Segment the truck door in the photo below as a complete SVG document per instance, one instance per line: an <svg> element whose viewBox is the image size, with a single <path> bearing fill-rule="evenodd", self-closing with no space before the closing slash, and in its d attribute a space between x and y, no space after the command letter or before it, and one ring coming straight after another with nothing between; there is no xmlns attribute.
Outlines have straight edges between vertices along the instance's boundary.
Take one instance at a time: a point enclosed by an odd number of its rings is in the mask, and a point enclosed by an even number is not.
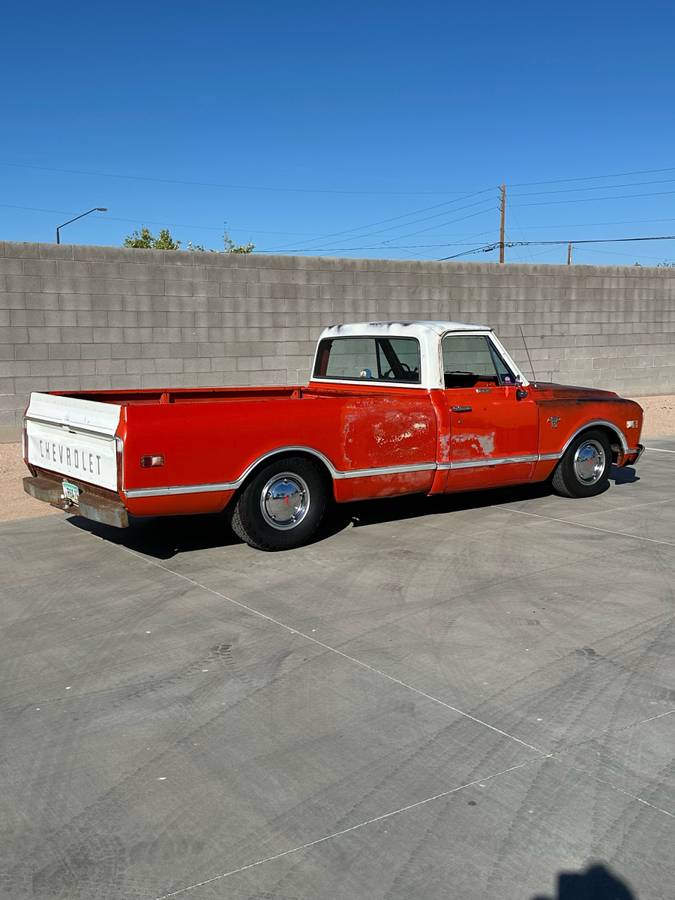
<svg viewBox="0 0 675 900"><path fill-rule="evenodd" d="M525 388L520 389L515 376L501 357L488 333L450 333L441 340L445 387L444 394L448 409L449 434L445 438L450 466L446 486L449 491L523 483L529 481L533 474L538 452L538 407Z"/></svg>

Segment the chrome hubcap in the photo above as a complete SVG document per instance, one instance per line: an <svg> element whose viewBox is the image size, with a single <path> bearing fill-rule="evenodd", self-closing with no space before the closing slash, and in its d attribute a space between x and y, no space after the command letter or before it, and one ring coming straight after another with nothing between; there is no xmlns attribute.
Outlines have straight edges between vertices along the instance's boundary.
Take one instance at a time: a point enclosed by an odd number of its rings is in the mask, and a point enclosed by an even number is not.
<svg viewBox="0 0 675 900"><path fill-rule="evenodd" d="M602 445L598 442L594 440L590 440L581 444L575 452L573 464L576 477L583 485L591 485L597 482L602 476L604 472L606 460L605 451Z"/></svg>
<svg viewBox="0 0 675 900"><path fill-rule="evenodd" d="M309 489L305 481L298 475L294 473L277 473L265 485L261 493L260 506L264 520L272 527L278 530L289 530L300 524L308 513L310 504L310 496Z"/></svg>

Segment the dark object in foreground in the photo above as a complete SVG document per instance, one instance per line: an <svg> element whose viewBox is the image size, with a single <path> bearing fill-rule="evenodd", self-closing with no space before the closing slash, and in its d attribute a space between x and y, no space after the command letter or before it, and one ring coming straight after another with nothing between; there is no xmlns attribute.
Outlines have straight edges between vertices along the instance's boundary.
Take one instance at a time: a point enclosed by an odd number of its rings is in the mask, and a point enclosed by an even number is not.
<svg viewBox="0 0 675 900"><path fill-rule="evenodd" d="M536 896L531 900L639 900L624 881L614 874L604 864L596 864L588 868L585 872L577 873L561 872L558 876L558 891L556 897Z"/></svg>

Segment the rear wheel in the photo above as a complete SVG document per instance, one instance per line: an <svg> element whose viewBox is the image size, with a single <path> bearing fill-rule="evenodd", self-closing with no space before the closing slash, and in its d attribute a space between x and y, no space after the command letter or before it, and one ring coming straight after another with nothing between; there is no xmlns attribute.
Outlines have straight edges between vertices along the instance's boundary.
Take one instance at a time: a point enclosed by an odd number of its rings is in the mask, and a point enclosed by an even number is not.
<svg viewBox="0 0 675 900"><path fill-rule="evenodd" d="M323 517L328 495L326 480L318 464L304 457L289 457L273 461L258 471L245 486L236 500L231 519L232 530L245 542L256 549L273 551L293 548L307 542L316 531Z"/></svg>
<svg viewBox="0 0 675 900"><path fill-rule="evenodd" d="M604 433L598 430L590 430L577 437L571 444L555 470L552 481L553 489L562 496L578 498L593 496L603 492L608 487L608 478L612 460L612 451L609 441Z"/></svg>

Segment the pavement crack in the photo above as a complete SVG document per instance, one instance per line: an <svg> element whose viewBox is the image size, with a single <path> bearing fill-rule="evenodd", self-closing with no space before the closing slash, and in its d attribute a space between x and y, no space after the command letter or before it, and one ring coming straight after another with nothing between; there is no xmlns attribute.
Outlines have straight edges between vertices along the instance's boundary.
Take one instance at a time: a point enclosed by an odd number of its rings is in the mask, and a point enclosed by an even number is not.
<svg viewBox="0 0 675 900"><path fill-rule="evenodd" d="M402 680L368 663L316 638L309 634L227 595L153 560L148 559L135 551L121 545L116 545L122 550L149 565L162 570L234 605L259 618L311 643L395 684L484 727L538 754L544 754L543 750L493 725L474 716L469 713Z"/></svg>
<svg viewBox="0 0 675 900"><path fill-rule="evenodd" d="M467 788L478 785L523 768L549 756L543 753L531 759L487 776L475 779L466 783L435 794L410 804L367 819L348 827L313 840L216 875L200 882L195 883L158 896L154 900L165 900L255 868L268 862L272 862L314 847L318 845L396 816L419 808L438 800L443 799Z"/></svg>
<svg viewBox="0 0 675 900"><path fill-rule="evenodd" d="M675 542L651 538L646 537L627 532L612 530L575 521L568 520L558 517L549 516L538 513L529 512L522 510L510 508L498 508L499 511L527 516L560 523L570 526L587 529L611 535L620 536L639 541L674 547L675 547Z"/></svg>

